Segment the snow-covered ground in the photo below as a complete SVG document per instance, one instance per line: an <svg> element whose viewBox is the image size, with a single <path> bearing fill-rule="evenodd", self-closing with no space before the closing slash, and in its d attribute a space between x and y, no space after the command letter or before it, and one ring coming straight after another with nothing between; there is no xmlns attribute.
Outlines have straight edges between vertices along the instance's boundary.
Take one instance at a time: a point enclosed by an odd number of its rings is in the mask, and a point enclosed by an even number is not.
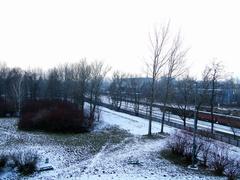
<svg viewBox="0 0 240 180"><path fill-rule="evenodd" d="M164 148L168 136L154 138L150 139L143 135L147 134L148 130L148 120L114 111L101 107L101 117L94 131L89 135L58 136L41 133L29 133L16 130L16 119L0 119L0 133L1 151L11 150L23 148L24 149L32 149L37 150L42 157L41 165L47 157L49 159L49 163L54 166L54 170L34 174L33 176L22 178L25 179L79 179L83 180L92 179L104 179L102 180L115 179L127 180L136 179L149 179L153 180L166 179L225 179L208 175L181 167L175 165L161 157L159 152ZM133 135L126 134L120 141L114 144L110 141L115 132L107 134L109 141L104 142L96 153L92 153L92 146L88 146L87 143L83 146L79 146L76 142L85 136L89 136L89 143L93 143L92 139L101 135L97 133L108 131L108 128L117 127L126 130ZM0 173L0 179L16 179L17 175L6 173ZM161 123L153 122L152 127L153 132L159 132ZM174 128L165 126L165 132L170 134L176 131ZM239 154L240 148L232 147L233 154Z"/></svg>
<svg viewBox="0 0 240 180"><path fill-rule="evenodd" d="M240 136L240 129L238 128L234 128L234 133L233 130L230 126L226 126L218 124L214 124L214 130L220 132L232 135L236 134L234 135ZM166 115L166 120L174 123L181 124L182 126L183 122L179 116L171 114L170 116ZM206 121L198 120L198 129L211 130L211 123ZM153 110L153 117L160 119L162 118L162 113L159 109L159 108L154 107ZM122 108L123 109L125 109L130 110L134 112L134 105L131 103L124 103L123 101ZM186 122L186 126L191 127L195 126L194 125L194 119L188 118L187 118ZM140 105L139 108L140 108L140 112L144 114L146 113L146 106L142 105ZM103 102L108 103L109 103L109 99L108 101L105 97Z"/></svg>

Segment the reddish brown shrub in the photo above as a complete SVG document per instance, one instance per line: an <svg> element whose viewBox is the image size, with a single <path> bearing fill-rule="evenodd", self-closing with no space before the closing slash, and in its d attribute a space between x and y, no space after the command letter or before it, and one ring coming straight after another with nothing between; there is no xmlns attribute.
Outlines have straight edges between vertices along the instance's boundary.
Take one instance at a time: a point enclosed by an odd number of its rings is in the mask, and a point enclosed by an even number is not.
<svg viewBox="0 0 240 180"><path fill-rule="evenodd" d="M18 126L20 129L27 130L42 130L52 132L86 132L88 128L85 125L83 114L78 108L76 104L71 103L67 101L54 100L39 100L37 101L29 101L25 103L22 109L21 115Z"/></svg>
<svg viewBox="0 0 240 180"><path fill-rule="evenodd" d="M14 104L13 103L9 101L5 101L1 96L0 99L0 117L5 117L7 115L13 116L14 112L15 112L14 108Z"/></svg>

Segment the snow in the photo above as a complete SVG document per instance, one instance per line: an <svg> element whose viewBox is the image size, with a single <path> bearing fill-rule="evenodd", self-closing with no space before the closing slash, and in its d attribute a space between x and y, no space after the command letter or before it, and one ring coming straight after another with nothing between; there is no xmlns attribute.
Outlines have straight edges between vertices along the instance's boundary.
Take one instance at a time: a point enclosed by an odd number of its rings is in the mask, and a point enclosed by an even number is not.
<svg viewBox="0 0 240 180"><path fill-rule="evenodd" d="M23 144L19 143L15 146L11 146L7 149L14 148L33 149L38 151L42 156L42 165L46 158L49 158L50 164L54 166L54 170L38 173L24 179L77 179L86 180L99 179L108 180L112 179L121 180L127 180L134 179L139 180L148 179L155 180L164 179L168 180L173 179L177 180L198 179L226 179L223 177L217 177L205 175L195 171L190 170L177 166L166 160L160 157L160 152L165 146L167 138L162 138L150 139L145 137L148 131L148 120L122 113L114 111L101 107L101 115L100 122L98 122L94 132L100 132L106 130L106 128L118 126L118 128L126 130L133 135L128 137L118 144L114 144L105 143L99 152L93 155L89 151L89 147L68 147L58 144L57 139L51 139L51 136L46 136L42 133L38 134L34 133L27 133L16 130L16 119L14 120L5 119L0 121L0 126L4 126L0 129L2 142L7 141L7 136L20 137L34 143L30 143L30 145L24 142ZM160 131L161 124L158 122L152 122L152 132L156 133ZM165 125L164 132L171 134L177 129ZM232 154L237 155L240 153L240 148L231 146ZM1 177L0 173L0 179L15 179L16 175L9 176L9 173ZM47 144L39 144L35 142L42 138L45 137ZM69 141L73 141L78 136L69 139ZM8 144L6 143L2 143L1 146ZM1 147L0 150L5 148Z"/></svg>
<svg viewBox="0 0 240 180"><path fill-rule="evenodd" d="M228 134L234 135L232 128L228 126L217 124L215 122L214 126L214 130L217 131ZM183 124L183 121L179 116L171 114L168 118L168 114L166 118L166 119L171 122L173 122L179 124ZM206 121L198 120L198 129L204 129L211 130L211 123ZM153 107L153 117L160 119L162 118L162 112L158 109L160 108ZM123 109L126 109L134 111L134 105L131 103L123 103L122 106ZM191 127L195 126L194 125L194 119L188 118L187 117L186 126ZM146 106L142 105L140 105L140 111L141 113L145 113L146 111ZM234 128L236 135L239 135L240 137L240 129L236 128Z"/></svg>
<svg viewBox="0 0 240 180"><path fill-rule="evenodd" d="M148 132L148 120L134 116L129 115L127 114L114 111L108 109L103 107L101 107L102 117L103 123L114 126L115 125L116 125L123 129L128 130L131 134L138 135L146 135ZM152 124L152 133L155 133L160 132L161 123L153 121ZM165 126L164 132L169 133L173 132L174 128L168 127L169 126Z"/></svg>

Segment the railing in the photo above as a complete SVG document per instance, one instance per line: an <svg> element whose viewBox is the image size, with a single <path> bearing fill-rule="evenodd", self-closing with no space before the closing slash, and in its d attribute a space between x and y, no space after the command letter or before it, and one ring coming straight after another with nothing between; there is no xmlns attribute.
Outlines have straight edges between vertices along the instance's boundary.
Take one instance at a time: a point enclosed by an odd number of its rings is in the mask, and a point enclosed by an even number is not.
<svg viewBox="0 0 240 180"><path fill-rule="evenodd" d="M97 105L105 107L109 109L124 113L131 115L137 116L145 119L149 119L149 115L143 111L139 111L136 115L135 111L128 108L128 109L119 108L121 109L115 107L111 104L106 103L102 102L98 102ZM234 137L221 134L222 133L215 132L217 133L211 134L211 138L227 143L235 146L240 147L240 141L239 139L235 139ZM177 123L165 120L165 124L169 126L174 127L178 129L181 129L189 131L193 131L194 128L189 126L185 126L182 124ZM153 115L152 120L154 121L161 122L161 118L158 117ZM198 129L199 134L202 131Z"/></svg>

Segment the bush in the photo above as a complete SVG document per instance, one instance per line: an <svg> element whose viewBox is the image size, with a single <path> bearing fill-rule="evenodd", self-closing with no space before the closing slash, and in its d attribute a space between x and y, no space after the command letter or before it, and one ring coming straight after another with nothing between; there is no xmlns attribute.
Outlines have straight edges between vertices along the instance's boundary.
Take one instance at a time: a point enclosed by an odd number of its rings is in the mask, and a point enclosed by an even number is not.
<svg viewBox="0 0 240 180"><path fill-rule="evenodd" d="M227 145L214 143L209 136L204 136L196 137L196 150L195 159L200 158L202 161L202 165L205 167L209 167L213 170L214 174L220 176L225 174L229 180L233 180L237 179L240 174L240 160L233 160L229 158L229 148ZM166 158L174 162L174 163L183 165L191 163L192 160L193 136L191 133L183 131L178 131L171 136L167 143L168 149L161 151L161 155Z"/></svg>
<svg viewBox="0 0 240 180"><path fill-rule="evenodd" d="M215 144L213 150L211 151L210 158L210 166L213 170L215 175L222 176L220 175L224 175L223 174L230 162L229 157L229 148L225 146L217 144Z"/></svg>
<svg viewBox="0 0 240 180"><path fill-rule="evenodd" d="M85 132L89 129L84 121L83 113L78 109L77 105L66 101L54 100L40 100L36 101L29 101L24 104L19 122L18 127L23 130L42 130L50 132Z"/></svg>
<svg viewBox="0 0 240 180"><path fill-rule="evenodd" d="M187 140L184 136L184 134L177 131L173 136L171 136L167 143L167 147L170 149L173 154L183 156L187 143Z"/></svg>
<svg viewBox="0 0 240 180"><path fill-rule="evenodd" d="M201 135L200 138L202 142L201 152L201 156L202 160L200 164L202 168L207 168L209 164L209 161L212 148L214 143L212 139L212 135L211 132L207 131L203 131L203 129L200 134Z"/></svg>
<svg viewBox="0 0 240 180"><path fill-rule="evenodd" d="M182 156L182 160L189 164L192 162L193 142L193 137L192 133L187 132L183 131L177 131L169 140L167 143L167 147L170 149L173 154L180 156ZM195 159L196 159L203 145L203 143L200 138L197 138L196 136L196 150Z"/></svg>
<svg viewBox="0 0 240 180"><path fill-rule="evenodd" d="M201 164L201 167L206 168L208 167L210 157L212 144L214 142L204 141L201 151L202 159L200 166Z"/></svg>
<svg viewBox="0 0 240 180"><path fill-rule="evenodd" d="M9 101L5 101L1 96L0 98L0 117L6 117L7 114L9 114L10 116L14 116L13 115L15 111L14 107L14 103L13 102L8 100Z"/></svg>
<svg viewBox="0 0 240 180"><path fill-rule="evenodd" d="M8 160L7 156L3 154L1 154L0 157L0 169L4 168Z"/></svg>
<svg viewBox="0 0 240 180"><path fill-rule="evenodd" d="M15 164L15 165L20 173L24 175L29 175L34 173L37 169L37 163L39 158L38 157L37 153L33 151L24 151L12 155L12 158Z"/></svg>
<svg viewBox="0 0 240 180"><path fill-rule="evenodd" d="M228 178L228 180L236 180L240 175L240 160L232 160L234 159L230 160L230 164L226 167L225 172L225 173Z"/></svg>

